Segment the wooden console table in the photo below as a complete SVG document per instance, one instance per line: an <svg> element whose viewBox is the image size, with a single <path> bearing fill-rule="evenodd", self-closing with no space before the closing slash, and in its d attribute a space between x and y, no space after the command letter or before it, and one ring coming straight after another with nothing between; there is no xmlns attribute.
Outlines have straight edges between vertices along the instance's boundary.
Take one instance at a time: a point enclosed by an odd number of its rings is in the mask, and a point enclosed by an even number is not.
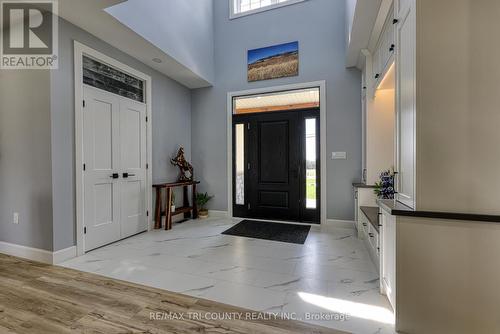
<svg viewBox="0 0 500 334"><path fill-rule="evenodd" d="M186 219L191 217L194 219L198 218L198 211L196 201L196 186L201 182L197 181L187 181L185 182L178 182L170 183L154 184L153 187L156 191L155 220L155 229L159 229L162 228L162 224L161 220L163 216L166 216L165 230L170 230L172 227L172 217L176 215L183 214ZM177 187L183 187L183 206L178 208L173 213L171 210L171 205L173 189ZM188 192L188 186L192 186L192 206L189 205ZM165 209L163 209L162 200L162 189L166 189Z"/></svg>

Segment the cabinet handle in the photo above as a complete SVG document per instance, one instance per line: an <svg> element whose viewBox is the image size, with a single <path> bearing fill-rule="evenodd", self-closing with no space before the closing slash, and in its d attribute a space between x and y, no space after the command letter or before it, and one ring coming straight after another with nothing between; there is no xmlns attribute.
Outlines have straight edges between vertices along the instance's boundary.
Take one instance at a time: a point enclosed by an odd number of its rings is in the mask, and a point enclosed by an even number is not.
<svg viewBox="0 0 500 334"><path fill-rule="evenodd" d="M382 224L378 224L378 227L383 227L383 225Z"/></svg>
<svg viewBox="0 0 500 334"><path fill-rule="evenodd" d="M374 237L374 234L373 233L369 233L369 237L372 238Z"/></svg>
<svg viewBox="0 0 500 334"><path fill-rule="evenodd" d="M367 225L367 223L363 223L362 225L366 227Z"/></svg>

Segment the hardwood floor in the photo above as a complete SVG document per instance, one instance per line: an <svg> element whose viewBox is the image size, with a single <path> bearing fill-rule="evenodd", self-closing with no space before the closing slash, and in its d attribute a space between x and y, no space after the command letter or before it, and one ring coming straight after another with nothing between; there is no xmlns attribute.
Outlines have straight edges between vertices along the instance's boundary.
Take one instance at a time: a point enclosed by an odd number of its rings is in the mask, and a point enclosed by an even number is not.
<svg viewBox="0 0 500 334"><path fill-rule="evenodd" d="M327 333L338 334L345 333L296 321L277 319L245 319L246 315L251 313L253 317L262 317L264 314L205 300L91 274L60 267L47 265L0 254L0 333L101 333L105 334L120 333L277 333ZM222 315L242 315L242 319L221 319Z"/></svg>

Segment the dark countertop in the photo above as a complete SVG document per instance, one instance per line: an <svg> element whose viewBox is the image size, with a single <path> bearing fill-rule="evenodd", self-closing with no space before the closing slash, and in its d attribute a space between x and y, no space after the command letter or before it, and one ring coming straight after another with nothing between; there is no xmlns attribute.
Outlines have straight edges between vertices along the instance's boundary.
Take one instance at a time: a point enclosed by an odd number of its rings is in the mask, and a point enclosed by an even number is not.
<svg viewBox="0 0 500 334"><path fill-rule="evenodd" d="M352 182L353 187L358 188L374 188L377 186L373 185L368 185L365 183L360 182L356 183L357 182L353 183Z"/></svg>
<svg viewBox="0 0 500 334"><path fill-rule="evenodd" d="M378 233L379 231L379 207L360 206L360 209L368 219L371 224L375 229Z"/></svg>
<svg viewBox="0 0 500 334"><path fill-rule="evenodd" d="M411 208L405 205L394 200L382 200L378 199L377 202L378 206L392 215L399 216L417 217L424 218L429 218L451 220L478 221L485 222L489 222L500 223L500 216L496 215L471 214L469 213L447 212L425 211L418 211Z"/></svg>

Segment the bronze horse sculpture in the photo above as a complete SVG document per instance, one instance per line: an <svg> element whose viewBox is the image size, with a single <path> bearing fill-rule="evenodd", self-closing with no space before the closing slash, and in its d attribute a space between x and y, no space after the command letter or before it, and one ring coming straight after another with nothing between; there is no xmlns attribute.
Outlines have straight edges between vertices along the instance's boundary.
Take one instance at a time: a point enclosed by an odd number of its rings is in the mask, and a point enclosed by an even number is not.
<svg viewBox="0 0 500 334"><path fill-rule="evenodd" d="M183 147L180 147L177 154L175 158L171 159L171 164L175 166L179 167L180 173L178 180L178 181L182 182L183 181L192 181L193 179L193 169L192 165L188 162L187 161L184 156L184 151Z"/></svg>

